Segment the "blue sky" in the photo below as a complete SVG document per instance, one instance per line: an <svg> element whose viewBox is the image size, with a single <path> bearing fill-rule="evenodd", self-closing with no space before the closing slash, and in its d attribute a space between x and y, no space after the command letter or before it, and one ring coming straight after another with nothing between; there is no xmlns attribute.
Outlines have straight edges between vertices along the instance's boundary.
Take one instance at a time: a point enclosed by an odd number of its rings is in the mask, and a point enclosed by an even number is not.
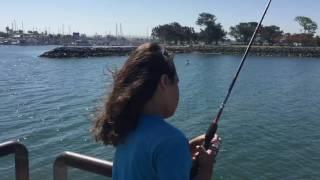
<svg viewBox="0 0 320 180"><path fill-rule="evenodd" d="M199 13L204 12L212 13L217 16L218 22L222 23L224 29L229 30L229 27L241 22L258 21L268 0L165 0L158 1L152 0L77 0L27 0L11 0L1 2L0 21L0 30L4 31L5 26L10 25L15 20L18 27L22 27L22 20L24 25L24 29L31 30L36 28L42 30L46 28L55 33L62 32L62 26L64 26L64 32L68 33L69 29L92 35L96 33L103 34L110 33L115 35L116 27L116 23L122 24L123 33L126 35L145 36L153 27L157 25L176 21L183 25L191 26L198 30L198 28L195 23ZM298 24L294 22L294 18L299 15L311 17L315 21L320 24L320 12L319 14L320 1L316 0L273 0L271 7L265 19L264 24L269 25L273 24L281 27L285 32L298 33L301 29Z"/></svg>

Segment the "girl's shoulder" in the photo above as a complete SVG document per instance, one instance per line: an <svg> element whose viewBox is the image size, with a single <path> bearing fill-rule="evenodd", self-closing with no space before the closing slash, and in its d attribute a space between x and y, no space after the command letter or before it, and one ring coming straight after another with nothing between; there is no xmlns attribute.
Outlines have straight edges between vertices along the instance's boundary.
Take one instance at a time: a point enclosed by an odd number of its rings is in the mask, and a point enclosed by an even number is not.
<svg viewBox="0 0 320 180"><path fill-rule="evenodd" d="M179 138L186 138L185 136L180 130L169 123L164 119L162 117L153 115L142 115L139 120L138 131L144 132L151 136L154 135L159 136L163 138L168 138L172 137Z"/></svg>

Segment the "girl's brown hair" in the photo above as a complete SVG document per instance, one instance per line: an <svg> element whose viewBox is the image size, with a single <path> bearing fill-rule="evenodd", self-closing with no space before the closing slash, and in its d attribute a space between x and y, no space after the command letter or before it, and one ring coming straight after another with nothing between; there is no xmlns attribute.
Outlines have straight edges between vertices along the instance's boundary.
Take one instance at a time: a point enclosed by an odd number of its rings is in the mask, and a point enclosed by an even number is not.
<svg viewBox="0 0 320 180"><path fill-rule="evenodd" d="M163 74L166 74L173 83L177 77L175 66L171 58L165 53L163 53L161 47L155 43L145 43L134 50L120 70L115 74L113 88L106 101L102 110L96 119L93 126L92 131L96 141L101 142L104 144L111 144L115 146L120 143L124 142L129 133L133 131L137 126L139 117L144 106L152 97L158 85L160 79Z"/></svg>

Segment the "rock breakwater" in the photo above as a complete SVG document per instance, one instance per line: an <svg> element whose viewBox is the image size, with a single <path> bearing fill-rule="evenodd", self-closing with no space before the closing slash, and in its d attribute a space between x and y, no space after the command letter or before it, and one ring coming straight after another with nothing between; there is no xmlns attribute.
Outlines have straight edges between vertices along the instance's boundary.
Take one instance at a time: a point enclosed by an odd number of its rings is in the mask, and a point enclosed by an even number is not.
<svg viewBox="0 0 320 180"><path fill-rule="evenodd" d="M134 46L121 46L117 47L59 47L44 53L39 57L57 58L88 57L94 57L117 56L125 56L130 54L136 47ZM272 46L253 46L250 51L249 55L262 56L284 56L307 57L320 57L320 47L294 47ZM167 50L174 53L193 53L191 52L206 53L227 54L242 55L245 51L247 46L166 46Z"/></svg>

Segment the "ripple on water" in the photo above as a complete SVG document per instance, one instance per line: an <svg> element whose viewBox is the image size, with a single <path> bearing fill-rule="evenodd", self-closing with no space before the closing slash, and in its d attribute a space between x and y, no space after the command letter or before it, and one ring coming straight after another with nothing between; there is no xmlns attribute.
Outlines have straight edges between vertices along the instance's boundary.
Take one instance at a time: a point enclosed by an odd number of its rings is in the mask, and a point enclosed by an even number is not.
<svg viewBox="0 0 320 180"><path fill-rule="evenodd" d="M318 132L320 125L319 117L320 101L320 76L319 72L320 61L313 59L306 60L294 58L250 57L242 72L223 114L219 127L219 133L223 139L223 145L217 161L216 176L220 179L264 179L315 179L320 176L318 169L320 169L320 136ZM0 47L0 140L18 139L28 147L30 154L31 179L46 179L51 178L53 161L56 156L62 152L67 150L111 160L114 152L113 148L96 144L89 132L94 112L101 103L102 97L112 81L111 77L102 73L105 67L121 66L125 58L121 57L95 58L72 60L59 60L39 59L37 55L48 48L44 47ZM214 116L225 94L239 61L240 57L234 56L190 54L181 54L174 56L180 81L180 102L175 116L168 121L181 129L189 138L205 132L208 124ZM13 177L14 169L12 162L12 157L1 158L0 169L0 179L9 179ZM95 176L77 171L72 171L70 176L76 179L91 179ZM190 64L185 67L185 59L189 59Z"/></svg>

